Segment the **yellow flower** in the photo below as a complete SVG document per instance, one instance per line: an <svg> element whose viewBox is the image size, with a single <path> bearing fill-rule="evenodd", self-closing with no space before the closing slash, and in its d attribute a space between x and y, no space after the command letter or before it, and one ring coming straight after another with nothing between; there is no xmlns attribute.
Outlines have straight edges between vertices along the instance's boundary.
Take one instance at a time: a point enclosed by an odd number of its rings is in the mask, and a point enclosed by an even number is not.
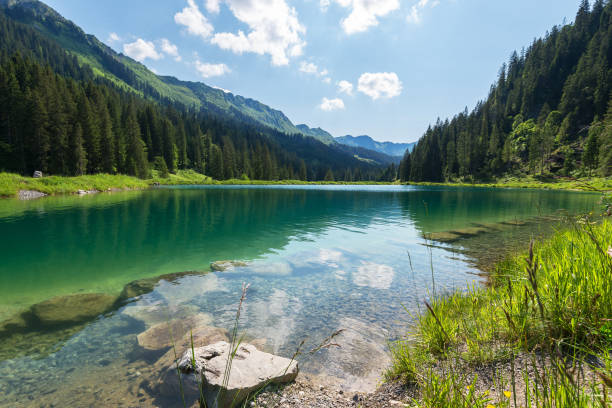
<svg viewBox="0 0 612 408"><path fill-rule="evenodd" d="M505 391L503 392L506 397L509 398L511 397L511 392L509 391Z"/></svg>
<svg viewBox="0 0 612 408"><path fill-rule="evenodd" d="M486 408L497 408L495 406L491 404L487 404Z"/></svg>

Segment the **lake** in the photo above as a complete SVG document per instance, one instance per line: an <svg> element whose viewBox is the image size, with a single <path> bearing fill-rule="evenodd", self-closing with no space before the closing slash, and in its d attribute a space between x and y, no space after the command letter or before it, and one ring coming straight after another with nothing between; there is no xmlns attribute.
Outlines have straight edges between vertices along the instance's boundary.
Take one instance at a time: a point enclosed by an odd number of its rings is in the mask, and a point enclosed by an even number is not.
<svg viewBox="0 0 612 408"><path fill-rule="evenodd" d="M240 321L240 331L267 351L290 358L304 339L299 359L303 375L349 389L373 389L388 358L386 342L403 337L415 312L432 296L482 282L482 271L511 250L526 248L531 237L549 234L563 216L597 208L598 194L534 190L398 186L188 186L86 196L60 196L25 202L9 199L0 201L0 321L6 322L55 296L106 294L111 298L124 294L104 315L74 324L53 326L21 322L0 336L0 406L81 406L99 403L116 406L150 405L156 402L141 386L149 368L166 350L144 350L136 336L160 321L197 316L216 328L232 329L243 282L250 284ZM342 348L329 347L313 354L308 352L339 328L346 330L337 339ZM210 263L221 260L237 260L247 264L222 272L210 272Z"/></svg>

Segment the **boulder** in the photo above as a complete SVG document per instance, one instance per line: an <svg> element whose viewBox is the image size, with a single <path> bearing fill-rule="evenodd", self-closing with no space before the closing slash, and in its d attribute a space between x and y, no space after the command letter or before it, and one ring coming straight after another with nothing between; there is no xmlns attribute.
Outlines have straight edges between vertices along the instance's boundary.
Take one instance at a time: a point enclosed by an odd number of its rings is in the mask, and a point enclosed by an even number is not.
<svg viewBox="0 0 612 408"><path fill-rule="evenodd" d="M160 281L174 282L180 278L185 276L196 275L203 275L207 272L195 271L186 271L184 272L172 273L150 278L146 278L133 281L125 285L120 295L120 299L126 301L135 298L153 291Z"/></svg>
<svg viewBox="0 0 612 408"><path fill-rule="evenodd" d="M178 361L163 370L156 386L156 392L163 396L173 396L180 395L181 382L185 397L191 403L202 395L206 401L206 406L210 408L226 408L237 407L246 399L248 395L261 389L270 384L289 383L297 377L299 369L296 361L262 352L252 345L243 343L239 346L231 365L231 371L226 386L223 386L226 363L230 354L230 344L223 341L206 346L186 351ZM180 383L177 374L177 364L181 375ZM195 357L193 365L191 357Z"/></svg>
<svg viewBox="0 0 612 408"><path fill-rule="evenodd" d="M41 178L43 177L43 173L40 171L34 171L33 176L33 178Z"/></svg>
<svg viewBox="0 0 612 408"><path fill-rule="evenodd" d="M81 323L93 319L102 314L112 310L115 306L118 297L108 294L92 293L90 294L79 294L62 296L58 296L34 305L30 308L30 312L33 318L40 324L44 326L50 326L71 325Z"/></svg>
<svg viewBox="0 0 612 408"><path fill-rule="evenodd" d="M240 261L235 261L226 260L222 261L218 261L212 262L210 266L212 271L222 272L224 271L231 270L237 267L244 267L248 266L248 263Z"/></svg>
<svg viewBox="0 0 612 408"><path fill-rule="evenodd" d="M194 338L208 337L217 335L217 337L210 342L222 340L225 338L220 328L216 331L207 326L213 321L211 315L201 313L182 319L174 319L168 322L165 322L154 325L138 335L137 339L140 346L148 350L159 350L176 345L181 351L187 347L183 345L186 337L190 338L193 331L195 333Z"/></svg>

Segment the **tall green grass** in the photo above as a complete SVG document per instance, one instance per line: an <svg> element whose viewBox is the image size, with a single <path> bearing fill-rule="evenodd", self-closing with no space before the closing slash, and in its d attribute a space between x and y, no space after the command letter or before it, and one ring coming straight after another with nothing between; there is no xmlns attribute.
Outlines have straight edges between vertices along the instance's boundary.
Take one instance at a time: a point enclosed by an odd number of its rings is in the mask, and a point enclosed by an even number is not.
<svg viewBox="0 0 612 408"><path fill-rule="evenodd" d="M610 377L610 353L612 349L612 254L612 221L606 219L596 224L591 216L585 216L568 229L557 232L549 241L527 244L528 253L509 258L498 265L487 287L473 286L464 291L437 298L426 304L427 312L418 317L413 335L392 345L393 365L387 373L387 379L400 379L417 387L422 396L414 404L422 407L515 406L558 407L609 406L610 399L607 395L612 384ZM477 372L477 367L504 365L519 356L540 356L540 360L529 365L529 372L524 368L524 378L516 378L513 370L500 374L496 381L507 384L526 383L525 400L511 401L503 396L475 394L470 385L475 379L464 373ZM575 374L584 369L598 378L579 382ZM529 373L536 371L541 373L534 378ZM512 394L509 385L505 392Z"/></svg>

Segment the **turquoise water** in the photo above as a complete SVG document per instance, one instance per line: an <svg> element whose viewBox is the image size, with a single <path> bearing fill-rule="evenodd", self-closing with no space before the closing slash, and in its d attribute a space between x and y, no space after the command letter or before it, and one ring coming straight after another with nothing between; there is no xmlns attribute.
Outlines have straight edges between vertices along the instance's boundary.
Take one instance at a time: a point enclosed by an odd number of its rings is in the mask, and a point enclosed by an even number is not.
<svg viewBox="0 0 612 408"><path fill-rule="evenodd" d="M366 354L383 353L386 340L400 337L411 320L403 306L416 312L422 300L436 292L465 287L478 278L474 262L465 250L473 239L483 254L499 248L505 240L515 240L544 231L548 215L588 211L596 206L598 195L534 190L502 190L469 188L387 186L352 186L194 187L190 186L80 197L54 197L28 202L0 200L0 320L7 319L52 296L80 293L119 294L127 283L135 280L186 271L194 272L170 281L161 280L153 290L93 321L56 336L31 336L31 348L20 343L18 357L0 360L0 406L40 406L40 401L53 401L60 406L88 401L71 399L83 384L106 395L122 393L137 402L141 379L122 376L160 357L141 352L135 337L149 325L133 313L149 306L162 307L170 316L207 313L213 326L231 329L242 284L251 283L240 325L251 339L265 339L266 350L290 357L303 338L311 349L338 328L353 328L344 351L330 350L302 357L302 372L332 377L348 385L369 376ZM249 262L249 266L225 272L209 273L210 262L227 259ZM432 244L424 236L451 231L468 232L464 240ZM335 363L339 354L352 351L354 361L344 365ZM19 340L0 338L10 350ZM473 235L475 224L489 226ZM45 346L35 347L38 338L44 337ZM508 223L517 223L526 226L510 227ZM373 381L364 379L364 387Z"/></svg>

